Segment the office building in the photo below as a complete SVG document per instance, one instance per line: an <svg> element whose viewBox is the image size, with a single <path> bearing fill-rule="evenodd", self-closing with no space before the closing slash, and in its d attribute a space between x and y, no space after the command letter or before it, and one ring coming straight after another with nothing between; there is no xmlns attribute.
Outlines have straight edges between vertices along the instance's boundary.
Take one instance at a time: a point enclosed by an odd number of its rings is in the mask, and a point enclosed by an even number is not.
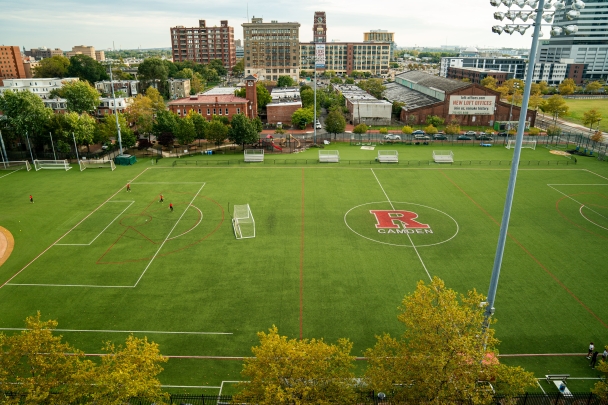
<svg viewBox="0 0 608 405"><path fill-rule="evenodd" d="M273 21L264 23L262 18L253 17L249 23L242 24L244 32L244 55L245 75L254 75L260 80L268 80L277 81L279 76L285 75L290 77L294 80L298 80L300 68L299 23L295 22L283 22Z"/></svg>
<svg viewBox="0 0 608 405"><path fill-rule="evenodd" d="M26 78L26 74L20 50L18 46L0 46L0 87L6 79L19 79Z"/></svg>
<svg viewBox="0 0 608 405"><path fill-rule="evenodd" d="M207 26L206 20L199 20L199 26L188 28L183 26L179 26L170 28L173 62L182 62L187 60L198 63L207 64L216 59L221 60L225 69L231 69L236 63L236 59L234 35L234 28L228 25L228 20L220 20L220 26Z"/></svg>
<svg viewBox="0 0 608 405"><path fill-rule="evenodd" d="M369 72L375 76L388 75L390 56L390 43L368 43L330 42L325 44L325 68L321 70L331 70L340 75L348 75L353 71L358 71ZM315 49L317 44L313 43L300 43L301 62L300 67L303 70L313 72L315 68Z"/></svg>
<svg viewBox="0 0 608 405"><path fill-rule="evenodd" d="M394 57L394 52L396 49L396 44L394 40L394 33L390 32L386 30L371 30L368 32L364 32L364 42L371 42L390 43L390 55L391 61Z"/></svg>
<svg viewBox="0 0 608 405"><path fill-rule="evenodd" d="M460 57L442 57L440 64L440 76L447 77L448 73L448 68L452 67L461 68L472 68L506 72L510 74L512 78L524 80L527 61L526 59L518 58L492 57L478 57L474 56L468 57L458 56Z"/></svg>
<svg viewBox="0 0 608 405"><path fill-rule="evenodd" d="M40 59L49 58L53 56L63 56L63 51L58 48L52 49L44 47L40 47L35 49L30 49L30 51L25 51L25 55L40 60Z"/></svg>
<svg viewBox="0 0 608 405"><path fill-rule="evenodd" d="M565 15L572 10L571 5L573 1L566 1L567 7L555 13L553 26L562 28L562 34L555 36L546 41L541 41L538 50L538 62L549 63L559 63L563 59L571 60L575 64L585 64L584 80L595 80L608 78L608 19L606 15L608 6L605 0L591 0L585 2L585 7L579 11L581 15L571 22ZM575 25L579 28L577 32L569 35L564 34L567 25Z"/></svg>
<svg viewBox="0 0 608 405"><path fill-rule="evenodd" d="M73 46L71 51L66 52L66 57L70 58L73 56L80 55L80 54L88 56L95 60L99 60L97 58L96 52L94 47L92 46L78 45L80 46Z"/></svg>

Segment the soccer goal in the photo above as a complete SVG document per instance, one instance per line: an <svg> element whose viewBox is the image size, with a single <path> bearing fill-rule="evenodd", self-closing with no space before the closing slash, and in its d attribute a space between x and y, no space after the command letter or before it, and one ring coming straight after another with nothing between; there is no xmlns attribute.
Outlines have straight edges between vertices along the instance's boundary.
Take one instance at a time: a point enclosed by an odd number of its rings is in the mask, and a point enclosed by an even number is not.
<svg viewBox="0 0 608 405"><path fill-rule="evenodd" d="M244 205L235 205L233 211L233 218L232 220L234 232L237 239L254 238L255 236L255 222L248 203Z"/></svg>
<svg viewBox="0 0 608 405"><path fill-rule="evenodd" d="M319 150L319 162L322 163L339 163L339 151L337 150Z"/></svg>
<svg viewBox="0 0 608 405"><path fill-rule="evenodd" d="M379 150L377 160L381 163L398 163L398 151L396 150Z"/></svg>
<svg viewBox="0 0 608 405"><path fill-rule="evenodd" d="M537 140L523 140L522 143L522 149L525 148L529 148L535 150L537 144ZM506 148L509 149L515 148L516 142L516 140L508 140L507 145L506 143Z"/></svg>
<svg viewBox="0 0 608 405"><path fill-rule="evenodd" d="M80 171L83 171L88 168L108 168L114 171L116 167L113 161L114 160L81 160L79 161Z"/></svg>
<svg viewBox="0 0 608 405"><path fill-rule="evenodd" d="M244 161L247 162L263 162L264 160L264 150L262 149L248 149L244 151Z"/></svg>
<svg viewBox="0 0 608 405"><path fill-rule="evenodd" d="M24 168L28 171L32 170L31 169L31 164L27 161L3 161L5 162L0 162L0 170L19 170Z"/></svg>
<svg viewBox="0 0 608 405"><path fill-rule="evenodd" d="M54 169L69 170L72 168L67 160L34 160L34 166L36 171L43 169Z"/></svg>
<svg viewBox="0 0 608 405"><path fill-rule="evenodd" d="M453 163L454 161L454 156L452 151L448 151L438 150L432 152L434 162L439 163Z"/></svg>

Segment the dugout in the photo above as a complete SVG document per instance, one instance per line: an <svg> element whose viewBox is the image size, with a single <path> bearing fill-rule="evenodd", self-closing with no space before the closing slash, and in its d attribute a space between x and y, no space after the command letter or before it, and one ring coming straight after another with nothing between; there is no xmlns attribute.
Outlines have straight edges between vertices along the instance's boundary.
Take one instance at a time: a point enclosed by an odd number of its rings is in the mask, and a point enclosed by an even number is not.
<svg viewBox="0 0 608 405"><path fill-rule="evenodd" d="M135 156L127 154L122 154L124 155L118 155L118 156L114 158L114 163L117 165L134 165L137 161Z"/></svg>

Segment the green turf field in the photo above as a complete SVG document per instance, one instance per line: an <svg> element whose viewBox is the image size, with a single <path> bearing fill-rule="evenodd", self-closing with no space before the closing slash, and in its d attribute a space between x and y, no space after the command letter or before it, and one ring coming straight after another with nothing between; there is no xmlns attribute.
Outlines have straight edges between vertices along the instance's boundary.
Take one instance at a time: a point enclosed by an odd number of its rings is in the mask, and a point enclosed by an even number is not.
<svg viewBox="0 0 608 405"><path fill-rule="evenodd" d="M595 109L602 114L604 118L600 123L600 130L604 132L608 132L608 99L566 99L565 101L569 108L569 114L562 119L573 122L578 124L583 125L583 117L584 113L592 109ZM594 131L597 127L597 122L594 126Z"/></svg>
<svg viewBox="0 0 608 405"><path fill-rule="evenodd" d="M241 362L228 358L250 355L258 331L277 325L281 334L296 338L352 339L356 357L374 343L374 334L402 332L396 318L399 301L421 281L437 275L450 287L462 292L473 288L487 292L509 173L509 164L391 166L374 163L348 164L314 164L315 148L299 154L277 156L277 164L266 163L199 166L185 163L243 159L238 155L200 156L178 160L163 159L153 166L147 159L127 168L84 170L0 171L0 224L15 236L15 251L0 269L0 328L20 328L25 317L40 310L44 318L58 319L60 331L70 343L88 353L99 353L103 340L123 341L131 330L160 344L162 354L173 356L161 376L162 383L189 392L231 393L240 377ZM553 354L584 353L590 340L599 348L608 344L608 310L605 287L608 232L608 163L580 157L575 164L540 147L523 150L520 170L496 303L497 333L502 354ZM569 373L574 377L597 378L584 357L504 357L507 364L522 364L540 377L547 373ZM255 239L235 240L229 206L249 203L257 225ZM513 152L502 147L452 146L456 160L509 161ZM400 159L429 160L434 146L399 146ZM343 159L373 160L377 153L352 146L333 146ZM594 380L576 380L576 391L587 391ZM284 164L286 159L311 160L305 164ZM124 190L129 181L133 191ZM556 390L545 383L544 390Z"/></svg>

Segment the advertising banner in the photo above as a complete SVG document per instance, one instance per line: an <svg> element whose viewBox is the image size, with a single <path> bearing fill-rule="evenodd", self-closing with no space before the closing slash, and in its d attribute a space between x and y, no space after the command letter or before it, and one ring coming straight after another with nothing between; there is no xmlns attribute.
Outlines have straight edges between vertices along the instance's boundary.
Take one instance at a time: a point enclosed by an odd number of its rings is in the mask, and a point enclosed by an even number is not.
<svg viewBox="0 0 608 405"><path fill-rule="evenodd" d="M315 61L315 67L317 68L321 68L321 69L325 68L325 45L323 44L317 44L316 46Z"/></svg>
<svg viewBox="0 0 608 405"><path fill-rule="evenodd" d="M449 114L456 115L494 115L496 96L484 96L462 95L452 95L449 99Z"/></svg>

